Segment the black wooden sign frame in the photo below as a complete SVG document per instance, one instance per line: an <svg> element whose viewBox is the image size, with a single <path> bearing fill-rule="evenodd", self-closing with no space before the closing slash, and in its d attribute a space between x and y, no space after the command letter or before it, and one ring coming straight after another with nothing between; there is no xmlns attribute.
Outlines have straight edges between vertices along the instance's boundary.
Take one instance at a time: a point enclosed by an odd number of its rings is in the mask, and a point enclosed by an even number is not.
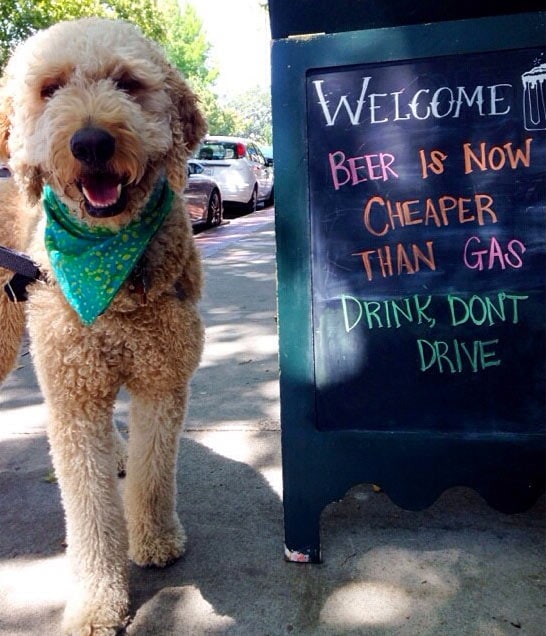
<svg viewBox="0 0 546 636"><path fill-rule="evenodd" d="M285 555L290 561L320 561L319 519L322 509L357 483L378 483L395 503L412 510L427 507L448 487L460 485L475 488L493 506L508 513L528 508L544 489L544 341L544 126L535 108L537 81L544 82L544 14L537 13L313 36L275 41L271 52L276 184L276 215L281 384L281 411L285 520Z"/></svg>

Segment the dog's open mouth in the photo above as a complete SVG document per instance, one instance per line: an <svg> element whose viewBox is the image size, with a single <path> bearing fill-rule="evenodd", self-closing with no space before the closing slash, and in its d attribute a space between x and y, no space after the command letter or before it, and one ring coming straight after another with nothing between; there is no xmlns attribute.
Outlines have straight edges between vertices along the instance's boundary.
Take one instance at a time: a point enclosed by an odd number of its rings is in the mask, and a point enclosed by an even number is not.
<svg viewBox="0 0 546 636"><path fill-rule="evenodd" d="M84 173L77 184L84 197L84 202L86 210L91 216L99 218L111 217L120 213L125 209L126 203L126 192L124 186L124 179L118 175L112 173L98 172Z"/></svg>

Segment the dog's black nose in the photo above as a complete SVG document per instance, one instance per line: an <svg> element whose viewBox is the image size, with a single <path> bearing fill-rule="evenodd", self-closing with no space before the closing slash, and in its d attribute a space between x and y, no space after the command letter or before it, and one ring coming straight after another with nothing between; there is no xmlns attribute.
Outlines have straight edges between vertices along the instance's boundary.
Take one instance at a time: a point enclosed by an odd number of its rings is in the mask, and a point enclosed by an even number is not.
<svg viewBox="0 0 546 636"><path fill-rule="evenodd" d="M81 162L87 165L91 165L104 164L113 156L115 148L115 138L106 131L100 128L90 127L85 127L76 131L70 140L70 148L74 157Z"/></svg>

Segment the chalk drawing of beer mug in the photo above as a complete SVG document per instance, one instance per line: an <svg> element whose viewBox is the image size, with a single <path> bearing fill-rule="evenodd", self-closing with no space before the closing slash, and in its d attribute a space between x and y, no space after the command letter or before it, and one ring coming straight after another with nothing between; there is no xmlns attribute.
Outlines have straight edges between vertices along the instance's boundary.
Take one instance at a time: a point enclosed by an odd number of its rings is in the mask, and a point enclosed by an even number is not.
<svg viewBox="0 0 546 636"><path fill-rule="evenodd" d="M541 64L522 74L522 79L524 91L523 98L524 124L526 130L546 130L546 64Z"/></svg>

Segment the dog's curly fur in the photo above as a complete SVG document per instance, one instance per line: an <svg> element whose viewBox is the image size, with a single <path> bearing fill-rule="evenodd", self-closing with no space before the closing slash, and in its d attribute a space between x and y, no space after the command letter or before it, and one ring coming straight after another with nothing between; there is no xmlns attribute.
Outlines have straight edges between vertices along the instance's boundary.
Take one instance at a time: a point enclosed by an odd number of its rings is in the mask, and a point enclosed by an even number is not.
<svg viewBox="0 0 546 636"><path fill-rule="evenodd" d="M46 183L80 221L119 230L138 217L159 176L165 175L173 192L182 192L186 177L186 159L206 130L193 93L157 47L126 22L91 18L60 23L36 34L17 48L7 66L0 89L0 157L8 157L14 177L0 183L0 242L29 252L48 277L48 284L32 284L25 308L34 364L49 414L48 437L65 510L69 561L75 579L74 592L66 606L63 628L68 634L114 634L126 621L128 610L127 554L138 565L164 566L183 554L185 535L175 511L175 467L179 430L185 413L188 380L199 362L204 338L196 306L201 290L201 267L183 201L177 194L171 210L146 252L150 282L145 305L125 282L108 309L90 326L83 326L57 287L45 251L39 198ZM23 304L8 303L3 294L0 303L0 383L14 362L23 328ZM116 455L120 445L112 424L113 404L122 384L131 395L128 452L123 500L118 492ZM97 180L103 174L122 185L123 201L109 216L96 213L83 185L90 169ZM116 145L108 160L86 160L70 146L76 131L90 128L107 132ZM1 285L10 274L0 269Z"/></svg>

